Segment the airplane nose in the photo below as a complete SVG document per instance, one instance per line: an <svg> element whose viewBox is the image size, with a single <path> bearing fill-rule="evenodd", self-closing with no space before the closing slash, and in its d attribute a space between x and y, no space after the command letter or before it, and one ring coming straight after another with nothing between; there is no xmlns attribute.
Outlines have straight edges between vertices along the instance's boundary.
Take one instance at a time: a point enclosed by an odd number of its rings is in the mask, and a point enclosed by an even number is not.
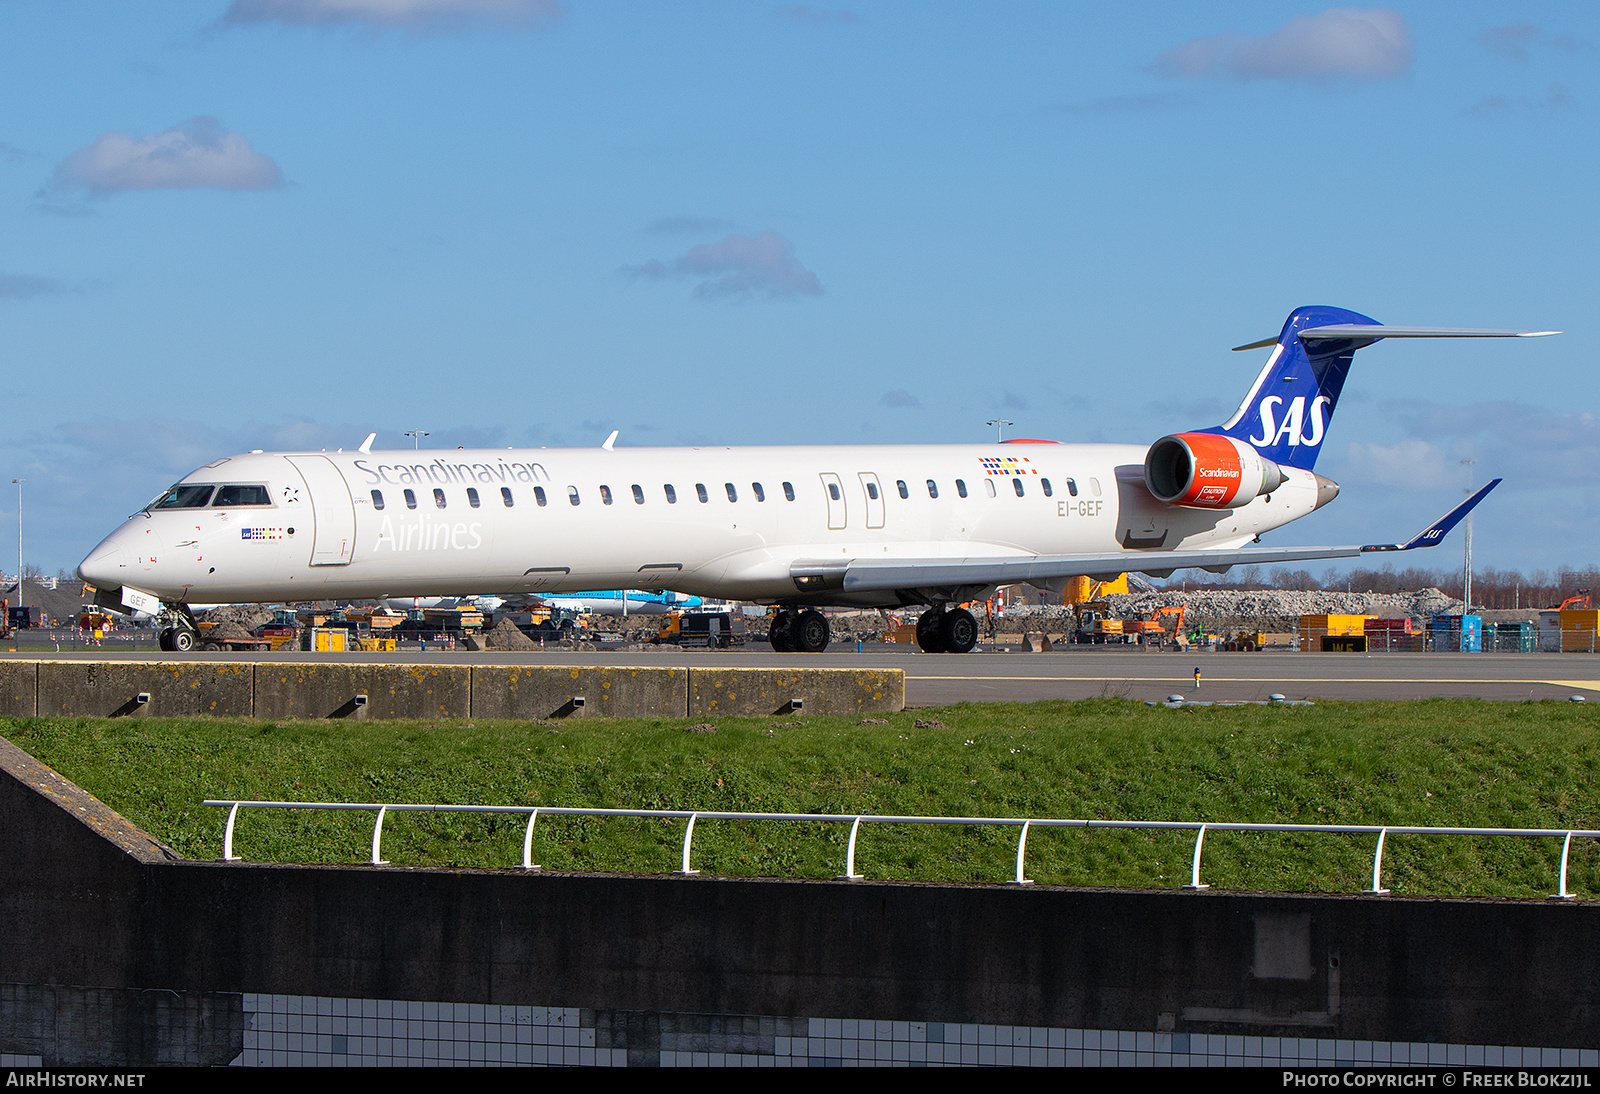
<svg viewBox="0 0 1600 1094"><path fill-rule="evenodd" d="M101 543L77 567L77 574L80 579L100 589L115 589L123 585L129 569L130 556L113 535Z"/></svg>

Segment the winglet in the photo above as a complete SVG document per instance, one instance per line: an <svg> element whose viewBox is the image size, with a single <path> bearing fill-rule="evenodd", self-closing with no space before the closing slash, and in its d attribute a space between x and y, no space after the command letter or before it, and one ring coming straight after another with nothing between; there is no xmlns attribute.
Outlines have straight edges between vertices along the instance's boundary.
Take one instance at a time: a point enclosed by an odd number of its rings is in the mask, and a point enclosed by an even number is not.
<svg viewBox="0 0 1600 1094"><path fill-rule="evenodd" d="M357 449L361 453L366 454L370 453L372 445L377 435L376 432L371 432Z"/></svg>
<svg viewBox="0 0 1600 1094"><path fill-rule="evenodd" d="M601 447L607 451L613 450L613 446L619 435L619 430L613 430Z"/></svg>
<svg viewBox="0 0 1600 1094"><path fill-rule="evenodd" d="M1435 546L1485 497L1502 482L1502 478L1495 478L1410 540L1404 544L1365 545L1361 548L1361 552L1400 551Z"/></svg>

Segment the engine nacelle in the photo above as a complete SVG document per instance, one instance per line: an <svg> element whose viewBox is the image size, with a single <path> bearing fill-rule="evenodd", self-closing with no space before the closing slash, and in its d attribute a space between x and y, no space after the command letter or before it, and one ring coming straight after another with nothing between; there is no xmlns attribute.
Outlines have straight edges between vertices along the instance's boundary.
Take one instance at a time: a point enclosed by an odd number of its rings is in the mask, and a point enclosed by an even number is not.
<svg viewBox="0 0 1600 1094"><path fill-rule="evenodd" d="M1179 506L1214 509L1230 508L1243 505L1278 488L1287 479L1278 465L1262 456L1248 443L1218 434L1188 433L1164 436L1150 447L1145 460L1145 481L1152 495L1162 502Z"/></svg>

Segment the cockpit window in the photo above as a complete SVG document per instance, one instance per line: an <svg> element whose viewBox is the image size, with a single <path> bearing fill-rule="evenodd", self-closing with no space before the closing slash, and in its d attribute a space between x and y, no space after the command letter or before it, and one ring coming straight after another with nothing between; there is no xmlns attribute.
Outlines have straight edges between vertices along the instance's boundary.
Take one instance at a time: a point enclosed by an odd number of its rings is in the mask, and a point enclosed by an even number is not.
<svg viewBox="0 0 1600 1094"><path fill-rule="evenodd" d="M258 506L270 506L272 502L268 488L262 485L225 485L218 488L211 504L215 507Z"/></svg>
<svg viewBox="0 0 1600 1094"><path fill-rule="evenodd" d="M149 507L153 509L176 509L197 508L206 506L214 489L214 484L179 484Z"/></svg>

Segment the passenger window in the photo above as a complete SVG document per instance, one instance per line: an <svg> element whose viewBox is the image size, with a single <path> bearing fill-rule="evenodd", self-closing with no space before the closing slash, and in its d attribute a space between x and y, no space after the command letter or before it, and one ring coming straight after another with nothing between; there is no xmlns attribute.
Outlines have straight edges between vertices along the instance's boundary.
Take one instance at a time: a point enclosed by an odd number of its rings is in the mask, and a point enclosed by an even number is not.
<svg viewBox="0 0 1600 1094"><path fill-rule="evenodd" d="M414 492L410 488L406 488L403 493L406 502L407 508L413 510L417 508L417 500Z"/></svg>
<svg viewBox="0 0 1600 1094"><path fill-rule="evenodd" d="M267 487L259 485L228 485L218 487L212 505L216 507L255 506L270 506L272 503Z"/></svg>
<svg viewBox="0 0 1600 1094"><path fill-rule="evenodd" d="M704 483L696 483L696 491L698 499L701 503L708 503L708 493Z"/></svg>
<svg viewBox="0 0 1600 1094"><path fill-rule="evenodd" d="M613 499L612 494L608 485L600 485L599 491L603 505L609 505L613 504Z"/></svg>
<svg viewBox="0 0 1600 1094"><path fill-rule="evenodd" d="M371 498L374 509L380 511L385 508L385 504L383 496L380 490L374 489L371 492Z"/></svg>
<svg viewBox="0 0 1600 1094"><path fill-rule="evenodd" d="M962 479L955 480L958 496L965 499L968 495L966 485Z"/></svg>
<svg viewBox="0 0 1600 1094"><path fill-rule="evenodd" d="M537 506L543 507L547 505L547 496L542 486L534 486L534 492Z"/></svg>
<svg viewBox="0 0 1600 1094"><path fill-rule="evenodd" d="M793 502L796 496L792 484L786 481L781 484L786 500Z"/></svg>
<svg viewBox="0 0 1600 1094"><path fill-rule="evenodd" d="M992 498L996 496L996 488L992 479L988 478L983 480L987 495Z"/></svg>
<svg viewBox="0 0 1600 1094"><path fill-rule="evenodd" d="M209 500L214 489L213 485L178 485L150 507L157 509L192 508L204 507Z"/></svg>
<svg viewBox="0 0 1600 1094"><path fill-rule="evenodd" d="M480 508L480 499L477 489L469 487L466 491L470 507L475 508Z"/></svg>
<svg viewBox="0 0 1600 1094"><path fill-rule="evenodd" d="M441 488L434 488L432 492L436 507L442 509L446 507L446 500L444 492Z"/></svg>
<svg viewBox="0 0 1600 1094"><path fill-rule="evenodd" d="M759 502L764 502L765 499L764 490L761 484L757 482L751 484L754 497Z"/></svg>
<svg viewBox="0 0 1600 1094"><path fill-rule="evenodd" d="M1078 490L1074 479L1069 478L1066 481L1069 496L1074 497L1078 497Z"/></svg>
<svg viewBox="0 0 1600 1094"><path fill-rule="evenodd" d="M645 503L644 495L642 487L638 484L632 484L632 493L635 503L641 505Z"/></svg>
<svg viewBox="0 0 1600 1094"><path fill-rule="evenodd" d="M733 483L725 483L725 490L730 503L736 503L737 499L736 489Z"/></svg>
<svg viewBox="0 0 1600 1094"><path fill-rule="evenodd" d="M580 502L579 490L574 486L570 485L567 489L567 495L569 500L569 504L573 506L578 506Z"/></svg>
<svg viewBox="0 0 1600 1094"><path fill-rule="evenodd" d="M897 487L899 495L902 499L908 499L909 493L907 483L903 480L897 480Z"/></svg>
<svg viewBox="0 0 1600 1094"><path fill-rule="evenodd" d="M879 494L877 484L873 482L868 482L866 486L868 497L872 500L878 500Z"/></svg>
<svg viewBox="0 0 1600 1094"><path fill-rule="evenodd" d="M1092 495L1097 497L1101 495L1101 489L1097 478L1091 477L1088 481Z"/></svg>
<svg viewBox="0 0 1600 1094"><path fill-rule="evenodd" d="M511 489L508 487L501 487L501 493L503 506L508 508L513 507L514 501Z"/></svg>
<svg viewBox="0 0 1600 1094"><path fill-rule="evenodd" d="M669 504L675 504L677 499L674 487L670 484L664 484L664 491L666 499Z"/></svg>
<svg viewBox="0 0 1600 1094"><path fill-rule="evenodd" d="M936 499L938 496L938 490L935 481L930 478L927 482L927 487L930 498Z"/></svg>
<svg viewBox="0 0 1600 1094"><path fill-rule="evenodd" d="M1053 492L1051 484L1048 478L1041 478L1041 485L1044 496L1049 497L1053 496Z"/></svg>
<svg viewBox="0 0 1600 1094"><path fill-rule="evenodd" d="M1024 485L1020 476L1012 479L1015 492L1018 497L1024 497Z"/></svg>
<svg viewBox="0 0 1600 1094"><path fill-rule="evenodd" d="M839 501L841 496L838 485L833 483L827 483L828 494L833 501Z"/></svg>

